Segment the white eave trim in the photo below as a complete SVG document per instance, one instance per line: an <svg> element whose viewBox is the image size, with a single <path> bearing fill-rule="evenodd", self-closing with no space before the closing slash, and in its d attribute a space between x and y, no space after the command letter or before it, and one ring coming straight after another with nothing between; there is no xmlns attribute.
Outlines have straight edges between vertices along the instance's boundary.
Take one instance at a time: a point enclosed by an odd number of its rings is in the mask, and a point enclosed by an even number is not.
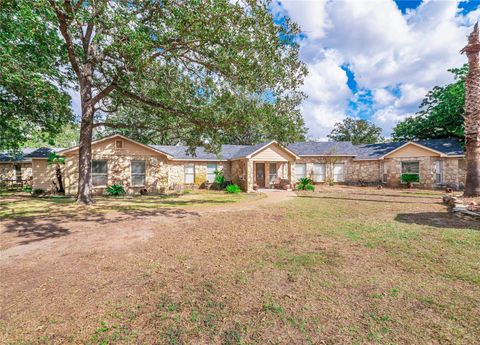
<svg viewBox="0 0 480 345"><path fill-rule="evenodd" d="M264 145L253 152L245 156L244 158L250 159L253 156L263 150L269 146L273 144L276 144L281 147L280 148L284 150L291 155L296 159L300 159L300 156L299 156L284 146L280 144L275 140L272 140ZM240 158L234 158L236 159L240 159L243 157L238 157Z"/></svg>
<svg viewBox="0 0 480 345"><path fill-rule="evenodd" d="M397 151L409 145L414 145L420 148L433 152L437 154L441 157L448 157L450 156L446 154L436 150L432 149L428 147L412 141L409 141L404 144L393 150L384 155L379 158L380 159L389 158L386 156L388 156Z"/></svg>
<svg viewBox="0 0 480 345"><path fill-rule="evenodd" d="M172 156L167 153L150 146L129 138L119 134L116 134L111 136L105 137L91 142L92 145L95 144L108 140L115 138L118 138L132 142L147 149L160 153L164 155L169 159L173 159L173 156ZM80 147L77 144L76 146L63 150L56 152L59 154L63 154L71 152L76 150Z"/></svg>
<svg viewBox="0 0 480 345"><path fill-rule="evenodd" d="M181 161L190 162L226 162L230 160L225 159L208 159L194 158L188 159L174 158L169 160L172 160L170 161L183 162Z"/></svg>

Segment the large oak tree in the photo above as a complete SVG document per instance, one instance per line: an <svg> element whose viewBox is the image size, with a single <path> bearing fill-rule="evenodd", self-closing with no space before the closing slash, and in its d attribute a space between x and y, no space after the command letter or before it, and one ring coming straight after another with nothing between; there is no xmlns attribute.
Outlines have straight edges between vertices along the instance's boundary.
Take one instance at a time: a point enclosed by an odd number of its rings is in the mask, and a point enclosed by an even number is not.
<svg viewBox="0 0 480 345"><path fill-rule="evenodd" d="M73 114L70 108L70 97L66 89L72 76L67 69L59 68L67 63L67 56L64 52L64 44L58 34L58 30L50 23L55 19L55 15L35 6L26 6L26 2L13 0L0 1L0 149L14 150L19 148L28 141L34 139L48 142L62 131L62 127L74 120Z"/></svg>
<svg viewBox="0 0 480 345"><path fill-rule="evenodd" d="M73 72L80 93L81 107L79 158L79 179L78 202L84 204L93 202L91 191L91 152L92 132L98 127L153 129L180 136L183 142L190 146L202 145L214 151L222 141L222 136L247 123L252 126L266 123L300 133L304 130L298 106L304 95L298 91L306 72L305 66L298 58L298 46L295 41L299 28L287 19L276 23L270 11L268 2L248 0L234 2L226 0L145 1L119 0L114 1L96 0L38 0L34 1L20 1L23 7L35 9L44 15L44 21L57 27L64 44L69 64L59 67ZM255 114L242 111L245 107L263 110L261 121L255 122Z"/></svg>

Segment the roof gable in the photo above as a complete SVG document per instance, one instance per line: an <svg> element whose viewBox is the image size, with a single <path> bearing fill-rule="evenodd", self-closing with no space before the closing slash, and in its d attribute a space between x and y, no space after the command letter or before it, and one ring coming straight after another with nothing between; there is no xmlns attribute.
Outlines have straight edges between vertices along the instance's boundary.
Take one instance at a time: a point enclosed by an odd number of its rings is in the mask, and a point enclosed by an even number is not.
<svg viewBox="0 0 480 345"><path fill-rule="evenodd" d="M110 154L108 153L115 154L115 142L118 140L122 140L129 143L120 149L127 151L134 151L138 154L139 149L144 151L145 150L159 154L165 155L169 158L173 157L167 153L156 148L150 145L146 145L135 140L126 137L122 135L118 134L106 137L93 141L92 142L92 152ZM61 154L65 154L74 153L79 150L79 145L73 147L59 152Z"/></svg>

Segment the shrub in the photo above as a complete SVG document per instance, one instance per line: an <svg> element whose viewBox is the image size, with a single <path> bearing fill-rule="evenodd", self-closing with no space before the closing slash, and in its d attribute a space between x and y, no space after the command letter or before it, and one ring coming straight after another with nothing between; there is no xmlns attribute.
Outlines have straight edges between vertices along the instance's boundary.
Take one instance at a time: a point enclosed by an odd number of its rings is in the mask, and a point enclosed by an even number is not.
<svg viewBox="0 0 480 345"><path fill-rule="evenodd" d="M240 193L241 192L241 188L237 185L236 184L233 184L229 185L225 188L226 192L234 194Z"/></svg>
<svg viewBox="0 0 480 345"><path fill-rule="evenodd" d="M44 193L44 190L40 188L37 188L32 190L32 195L34 196L38 196Z"/></svg>
<svg viewBox="0 0 480 345"><path fill-rule="evenodd" d="M125 194L125 190L124 187L118 184L114 184L114 185L109 186L106 190L107 195L112 196L118 196L123 195Z"/></svg>
<svg viewBox="0 0 480 345"><path fill-rule="evenodd" d="M300 179L297 185L297 189L300 190L314 190L313 182L310 178L306 177Z"/></svg>
<svg viewBox="0 0 480 345"><path fill-rule="evenodd" d="M23 192L30 193L32 193L32 187L28 185L23 188Z"/></svg>
<svg viewBox="0 0 480 345"><path fill-rule="evenodd" d="M401 181L405 183L407 183L408 188L412 188L411 187L414 182L419 182L419 176L418 174L414 174L406 173L401 175Z"/></svg>
<svg viewBox="0 0 480 345"><path fill-rule="evenodd" d="M215 170L214 172L215 176L214 183L219 185L222 186L225 184L225 180L224 173L222 170Z"/></svg>

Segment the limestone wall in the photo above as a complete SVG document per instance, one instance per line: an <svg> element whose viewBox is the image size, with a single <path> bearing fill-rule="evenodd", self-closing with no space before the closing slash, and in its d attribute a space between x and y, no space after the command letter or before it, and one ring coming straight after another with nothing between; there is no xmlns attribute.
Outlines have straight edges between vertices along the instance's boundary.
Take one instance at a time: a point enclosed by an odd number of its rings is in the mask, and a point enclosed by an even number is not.
<svg viewBox="0 0 480 345"><path fill-rule="evenodd" d="M8 162L10 163L0 163L0 180L12 180L16 179L15 170L15 165L20 165L21 167L21 179L23 180L27 180L31 179L32 175L32 164L30 163L12 163Z"/></svg>
<svg viewBox="0 0 480 345"><path fill-rule="evenodd" d="M353 183L364 183L362 182L371 183L381 183L381 166L382 162L377 160L354 160L352 159L348 161L346 176L346 181Z"/></svg>
<svg viewBox="0 0 480 345"><path fill-rule="evenodd" d="M128 194L135 194L144 188L153 193L165 191L168 186L168 166L164 157L160 155L156 156L150 155L113 155L93 154L92 160L103 160L107 161L107 185L119 184L123 186ZM78 183L78 155L66 156L65 163L65 170L64 177L66 194L73 195L77 193ZM131 179L131 161L145 161L145 186L133 186ZM104 192L105 187L94 187L95 194L100 194Z"/></svg>
<svg viewBox="0 0 480 345"><path fill-rule="evenodd" d="M238 159L240 160L235 160L230 163L230 176L231 176L230 180L235 184L239 185L243 191L247 191L248 187L246 177L247 179L247 166L246 159Z"/></svg>
<svg viewBox="0 0 480 345"><path fill-rule="evenodd" d="M463 163L464 159L452 158L428 157L411 157L407 158L397 158L385 159L385 163L387 170L387 178L386 185L393 187L399 187L405 185L400 182L401 170L401 162L417 161L419 162L420 174L420 183L415 185L421 188L429 188L427 189L448 187L456 189L460 189L464 187L466 170ZM442 176L443 180L441 184L435 184L435 167L436 161L441 161L443 166Z"/></svg>

